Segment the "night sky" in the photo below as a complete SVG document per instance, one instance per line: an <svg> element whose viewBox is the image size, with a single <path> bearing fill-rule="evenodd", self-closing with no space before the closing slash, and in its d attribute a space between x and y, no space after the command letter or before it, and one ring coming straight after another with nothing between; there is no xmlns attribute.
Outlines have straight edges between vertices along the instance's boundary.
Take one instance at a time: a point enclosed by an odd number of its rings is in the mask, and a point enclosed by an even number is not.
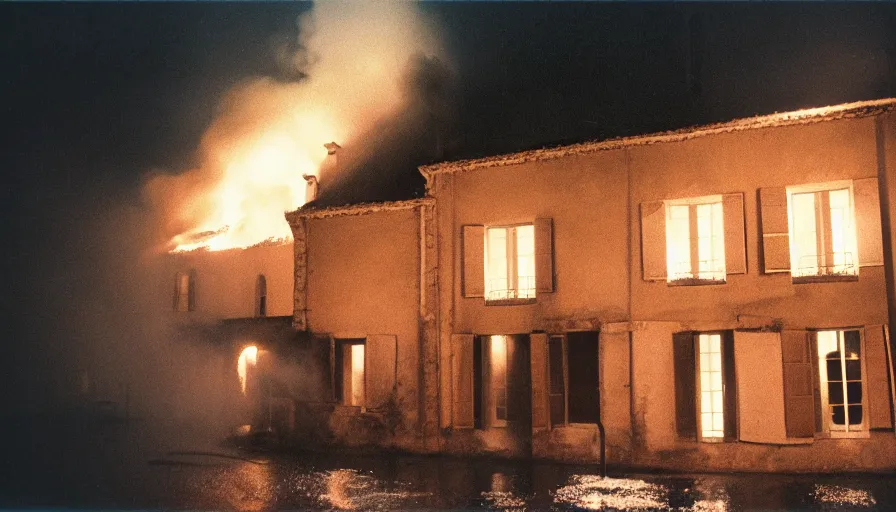
<svg viewBox="0 0 896 512"><path fill-rule="evenodd" d="M295 37L297 17L311 5L290 3L0 4L0 90L2 135L4 282L4 351L16 361L3 389L31 389L34 401L52 395L36 389L67 368L64 361L82 342L72 321L86 302L101 311L108 292L97 293L95 283L104 282L136 256L141 242L141 182L151 169L186 169L223 93L244 78L261 75L291 81L278 65L274 49ZM434 113L429 124L413 131L397 122L385 123L381 149L364 167L378 172L358 174L332 195L333 202L406 198L422 193L416 165L585 140L653 132L759 114L896 95L896 4L728 3L724 4L484 3L426 3L421 8L436 21L451 61L430 63L413 90Z"/></svg>

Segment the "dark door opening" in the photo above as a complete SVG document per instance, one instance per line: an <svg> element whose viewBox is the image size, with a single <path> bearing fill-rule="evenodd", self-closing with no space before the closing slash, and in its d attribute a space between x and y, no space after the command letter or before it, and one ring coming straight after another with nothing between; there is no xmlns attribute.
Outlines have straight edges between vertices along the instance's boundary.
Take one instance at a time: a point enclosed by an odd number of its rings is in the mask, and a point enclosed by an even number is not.
<svg viewBox="0 0 896 512"><path fill-rule="evenodd" d="M567 334L568 378L569 391L568 400L568 422L573 423L599 423L599 332L571 332Z"/></svg>

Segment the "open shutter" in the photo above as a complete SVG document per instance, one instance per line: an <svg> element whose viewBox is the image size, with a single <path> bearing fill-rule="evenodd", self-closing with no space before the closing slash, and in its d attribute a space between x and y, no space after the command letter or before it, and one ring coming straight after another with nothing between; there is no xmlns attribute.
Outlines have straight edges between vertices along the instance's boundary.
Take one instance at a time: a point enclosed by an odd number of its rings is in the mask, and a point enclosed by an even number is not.
<svg viewBox="0 0 896 512"><path fill-rule="evenodd" d="M676 426L679 437L697 440L696 409L696 376L694 344L694 333L686 332L673 334L674 375L675 385Z"/></svg>
<svg viewBox="0 0 896 512"><path fill-rule="evenodd" d="M548 412L549 408L548 397L548 373L547 369L548 337L545 333L535 333L530 336L530 345L532 396L532 429L542 429L548 427Z"/></svg>
<svg viewBox="0 0 896 512"><path fill-rule="evenodd" d="M662 281L666 280L667 267L666 262L666 213L663 201L641 203L641 244L643 279L648 281L655 280Z"/></svg>
<svg viewBox="0 0 896 512"><path fill-rule="evenodd" d="M783 368L786 432L788 437L802 438L814 436L815 428L815 422L813 372L813 359L811 355L808 331L799 331L786 330L781 333L781 347Z"/></svg>
<svg viewBox="0 0 896 512"><path fill-rule="evenodd" d="M484 297L484 226L478 225L465 225L463 228L463 272L462 276L463 296L468 298L477 297Z"/></svg>
<svg viewBox="0 0 896 512"><path fill-rule="evenodd" d="M366 408L373 409L384 407L392 395L396 382L397 339L395 335L371 335L366 338L365 349L365 380Z"/></svg>
<svg viewBox="0 0 896 512"><path fill-rule="evenodd" d="M553 258L553 245L552 222L552 218L537 218L534 222L535 244L535 267L536 289L536 293L550 293L554 291Z"/></svg>
<svg viewBox="0 0 896 512"><path fill-rule="evenodd" d="M726 440L732 441L737 439L737 421L738 417L737 406L737 391L735 365L735 356L733 331L726 331L722 336L723 377L724 423L724 436Z"/></svg>
<svg viewBox="0 0 896 512"><path fill-rule="evenodd" d="M784 187L761 188L759 192L760 203L764 273L790 272L790 257L787 200L787 193Z"/></svg>
<svg viewBox="0 0 896 512"><path fill-rule="evenodd" d="M891 403L888 364L883 329L883 325L865 326L865 335L866 381L868 388L868 401L870 412L869 424L871 428L888 428L892 427Z"/></svg>
<svg viewBox="0 0 896 512"><path fill-rule="evenodd" d="M452 340L453 422L454 428L472 428L474 424L474 389L473 380L474 376L473 367L473 344L474 336L470 334L453 334Z"/></svg>
<svg viewBox="0 0 896 512"><path fill-rule="evenodd" d="M744 200L742 192L723 195L724 236L725 248L725 266L727 274L743 274L747 273L746 258L744 212Z"/></svg>
<svg viewBox="0 0 896 512"><path fill-rule="evenodd" d="M858 252L858 261L860 266L883 266L882 230L881 225L881 212L877 177L855 180L853 184L856 227L856 237Z"/></svg>
<svg viewBox="0 0 896 512"><path fill-rule="evenodd" d="M778 333L770 332L734 332L735 364L736 368L738 412L739 420L739 439L748 442L778 444L786 443L787 434L786 430L783 373L778 369L782 358L780 337Z"/></svg>

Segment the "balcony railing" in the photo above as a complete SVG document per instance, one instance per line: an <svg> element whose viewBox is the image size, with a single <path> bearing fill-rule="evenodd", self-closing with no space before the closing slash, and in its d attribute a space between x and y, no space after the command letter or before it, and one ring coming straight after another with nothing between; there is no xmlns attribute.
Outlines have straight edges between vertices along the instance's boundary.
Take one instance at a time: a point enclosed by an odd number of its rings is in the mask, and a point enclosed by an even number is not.
<svg viewBox="0 0 896 512"><path fill-rule="evenodd" d="M504 278L495 278L488 281L486 297L486 301L497 301L519 299L531 299L535 298L535 276L520 276L517 280L518 287L514 288L508 286L508 279Z"/></svg>
<svg viewBox="0 0 896 512"><path fill-rule="evenodd" d="M823 259L816 255L804 255L799 258L799 262L793 274L794 277L849 277L856 276L858 272L858 267L855 261L853 253L849 252L832 252L825 254Z"/></svg>

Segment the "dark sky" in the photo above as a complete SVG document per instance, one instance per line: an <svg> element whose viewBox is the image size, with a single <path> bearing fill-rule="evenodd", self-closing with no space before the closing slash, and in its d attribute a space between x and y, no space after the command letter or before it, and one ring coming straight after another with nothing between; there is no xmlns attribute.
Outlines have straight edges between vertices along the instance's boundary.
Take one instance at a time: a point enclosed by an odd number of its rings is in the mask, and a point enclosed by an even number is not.
<svg viewBox="0 0 896 512"><path fill-rule="evenodd" d="M429 82L418 84L422 102L439 106L434 125L411 133L393 125L372 167L392 170L357 179L343 200L408 197L420 191L415 165L582 140L652 132L758 114L896 95L896 4L768 3L681 4L527 3L426 3L421 8L436 19L452 62ZM139 238L141 179L150 168L178 169L187 166L221 94L240 80L256 75L279 76L274 48L295 35L296 17L310 5L289 3L5 4L0 5L0 120L3 128L0 167L3 173L4 312L9 316L2 343L19 361L20 374L46 375L77 336L70 323L85 296L91 296L92 284L106 271L99 262L132 258Z"/></svg>

